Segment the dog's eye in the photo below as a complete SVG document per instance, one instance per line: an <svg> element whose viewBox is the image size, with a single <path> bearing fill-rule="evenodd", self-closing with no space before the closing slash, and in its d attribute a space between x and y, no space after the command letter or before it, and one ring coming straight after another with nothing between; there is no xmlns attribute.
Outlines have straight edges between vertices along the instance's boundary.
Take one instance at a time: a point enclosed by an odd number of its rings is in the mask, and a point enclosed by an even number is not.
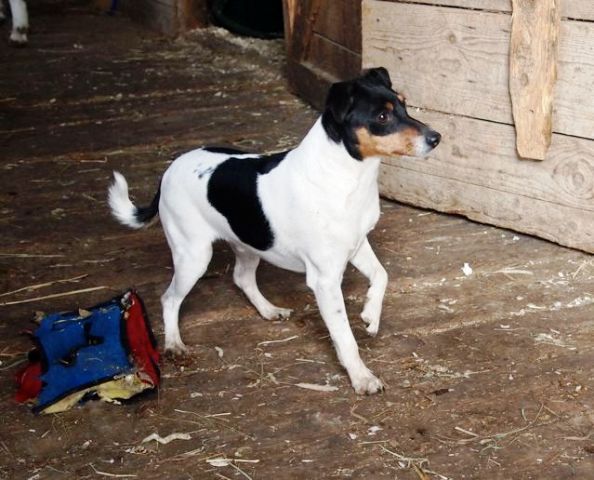
<svg viewBox="0 0 594 480"><path fill-rule="evenodd" d="M390 113L387 111L383 111L378 115L377 120L379 123L383 124L387 123L390 117Z"/></svg>

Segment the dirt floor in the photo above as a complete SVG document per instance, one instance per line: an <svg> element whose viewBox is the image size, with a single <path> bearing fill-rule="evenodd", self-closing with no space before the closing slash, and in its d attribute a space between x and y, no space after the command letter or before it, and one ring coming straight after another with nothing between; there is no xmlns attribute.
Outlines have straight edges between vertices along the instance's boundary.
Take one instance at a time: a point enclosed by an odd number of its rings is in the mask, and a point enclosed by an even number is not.
<svg viewBox="0 0 594 480"><path fill-rule="evenodd" d="M150 200L162 171L177 154L202 144L229 144L255 150L277 151L296 144L317 115L288 92L282 72L282 46L279 42L245 41L219 31L196 32L178 40L164 39L122 18L99 15L77 2L32 4L31 46L13 50L0 41L0 228L0 417L0 478L9 479L95 478L228 479L316 479L327 478L410 479L594 479L594 262L591 256L520 234L384 201L383 215L371 239L390 277L379 336L368 338L358 317L366 291L366 280L349 269L343 282L347 306L365 361L388 385L383 395L357 397L338 362L304 277L263 265L259 272L260 287L273 302L296 310L287 322L264 322L231 282L232 254L220 244L209 270L182 307L182 333L193 355L183 360L164 359L160 392L122 407L93 401L59 415L34 416L27 407L13 403L13 374L31 343L20 332L32 326L33 312L66 310L93 305L134 285L143 297L159 341L163 339L159 298L171 278L170 255L159 225L144 231L128 231L110 218L104 200L112 169L126 173L138 201ZM191 437L162 445L141 440L153 433L187 433ZM104 287L87 293L16 304L12 302L93 287ZM301 383L337 386L337 391L319 392L297 387ZM50 285L6 294L14 289L61 280ZM474 270L468 277L461 271L465 262ZM0 31L7 39L8 25Z"/></svg>

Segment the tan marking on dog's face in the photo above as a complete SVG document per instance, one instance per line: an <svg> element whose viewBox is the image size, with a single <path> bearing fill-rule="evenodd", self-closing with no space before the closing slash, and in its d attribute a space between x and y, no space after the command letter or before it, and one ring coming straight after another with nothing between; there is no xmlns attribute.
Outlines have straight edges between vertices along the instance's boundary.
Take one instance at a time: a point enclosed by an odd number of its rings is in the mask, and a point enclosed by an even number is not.
<svg viewBox="0 0 594 480"><path fill-rule="evenodd" d="M394 109L394 104L390 102L386 102L385 107L388 111L392 112Z"/></svg>
<svg viewBox="0 0 594 480"><path fill-rule="evenodd" d="M359 150L362 158L377 156L389 157L407 155L411 156L415 154L415 143L420 134L416 129L410 128L384 136L373 136L364 126L355 131L358 142Z"/></svg>

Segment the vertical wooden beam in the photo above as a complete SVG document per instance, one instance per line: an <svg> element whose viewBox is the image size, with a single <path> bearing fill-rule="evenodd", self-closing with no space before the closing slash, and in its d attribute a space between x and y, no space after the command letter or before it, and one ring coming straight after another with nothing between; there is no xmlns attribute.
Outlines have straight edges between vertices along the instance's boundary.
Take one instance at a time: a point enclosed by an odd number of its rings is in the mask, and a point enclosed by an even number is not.
<svg viewBox="0 0 594 480"><path fill-rule="evenodd" d="M202 28L208 26L208 8L206 0L178 0L177 5L177 16L180 33L189 30L197 28Z"/></svg>
<svg viewBox="0 0 594 480"><path fill-rule="evenodd" d="M513 8L510 53L510 91L514 121L516 129L516 145L519 156L543 161L551 141L552 132L553 92L557 74L558 39L560 23L560 15L558 0L512 0Z"/></svg>
<svg viewBox="0 0 594 480"><path fill-rule="evenodd" d="M322 0L303 0L295 2L289 1L287 3L292 9L292 17L289 17L291 31L291 35L289 47L289 54L293 61L301 62L306 59L309 48L314 31L314 26L322 5Z"/></svg>
<svg viewBox="0 0 594 480"><path fill-rule="evenodd" d="M283 9L284 31L285 48L288 56L289 58L292 50L293 38L293 30L298 8L298 0L283 0Z"/></svg>

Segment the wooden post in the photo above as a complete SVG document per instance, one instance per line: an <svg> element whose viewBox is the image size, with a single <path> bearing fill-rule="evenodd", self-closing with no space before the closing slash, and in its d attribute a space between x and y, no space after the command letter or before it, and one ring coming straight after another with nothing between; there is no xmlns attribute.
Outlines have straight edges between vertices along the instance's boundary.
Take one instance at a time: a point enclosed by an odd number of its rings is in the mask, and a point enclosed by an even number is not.
<svg viewBox="0 0 594 480"><path fill-rule="evenodd" d="M202 28L208 26L208 9L206 1L202 0L178 0L177 7L177 15L180 33L181 32L197 28Z"/></svg>
<svg viewBox="0 0 594 480"><path fill-rule="evenodd" d="M287 53L291 52L291 46L293 39L293 29L297 13L298 5L297 0L283 0L284 28L285 41L285 45Z"/></svg>
<svg viewBox="0 0 594 480"><path fill-rule="evenodd" d="M551 141L552 132L553 92L557 74L558 41L560 18L558 0L512 0L513 7L510 52L510 91L513 115L516 131L516 146L519 156L543 161Z"/></svg>

